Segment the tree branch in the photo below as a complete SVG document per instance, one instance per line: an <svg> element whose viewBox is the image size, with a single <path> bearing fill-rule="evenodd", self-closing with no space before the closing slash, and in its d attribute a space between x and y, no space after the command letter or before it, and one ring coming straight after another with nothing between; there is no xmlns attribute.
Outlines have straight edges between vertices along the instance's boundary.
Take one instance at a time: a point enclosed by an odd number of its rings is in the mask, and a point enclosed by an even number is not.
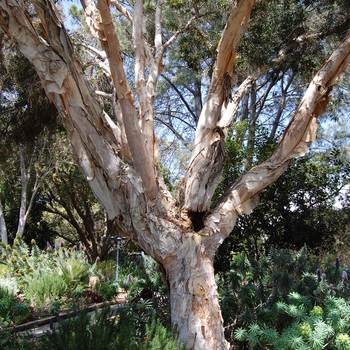
<svg viewBox="0 0 350 350"><path fill-rule="evenodd" d="M194 16L186 23L184 27L179 30L168 39L163 45L163 50L164 50L172 44L180 34L184 33L196 19L198 19L207 15L207 12L206 14L200 15L198 14Z"/></svg>
<svg viewBox="0 0 350 350"><path fill-rule="evenodd" d="M113 95L109 93L106 93L102 91L96 90L95 93L96 95L101 96L110 100L113 100Z"/></svg>
<svg viewBox="0 0 350 350"><path fill-rule="evenodd" d="M324 112L330 99L330 95L332 88L344 75L350 64L350 32L340 45L322 66L311 82L300 104L280 140L277 148L271 157L261 164L253 168L236 181L225 194L219 202L213 212L206 220L207 227L212 230L218 233L220 230L223 237L227 237L230 233L234 225L237 215L243 214L249 214L257 204L258 200L258 194L265 188L274 182L287 168L290 164L292 159L303 155L308 152L308 146L316 139L317 121L317 117Z"/></svg>
<svg viewBox="0 0 350 350"><path fill-rule="evenodd" d="M194 113L189 105L183 96L183 95L176 86L172 83L170 79L168 78L163 74L162 73L162 78L168 82L178 95L180 99L181 99L188 111L192 116L195 121L197 120L195 113Z"/></svg>
<svg viewBox="0 0 350 350"><path fill-rule="evenodd" d="M233 95L231 100L228 104L226 108L223 108L222 114L221 118L217 124L223 131L226 137L228 129L236 117L241 99L248 93L251 87L253 81L256 81L260 77L262 73L260 68L259 68L245 79L241 85L238 88Z"/></svg>
<svg viewBox="0 0 350 350"><path fill-rule="evenodd" d="M154 39L156 52L155 56L163 55L164 49L162 45L162 31L161 18L162 10L163 0L157 0L156 10L155 21L155 35Z"/></svg>
<svg viewBox="0 0 350 350"><path fill-rule="evenodd" d="M121 108L125 130L129 146L133 159L135 167L141 177L147 193L151 200L155 200L157 195L157 187L151 161L150 156L147 152L136 116L136 112L134 106L134 101L131 90L127 81L119 51L119 41L115 32L114 26L112 22L111 14L106 0L99 0L98 3L101 17L104 29L105 39L105 48L109 61L112 77L116 91L117 98Z"/></svg>
<svg viewBox="0 0 350 350"><path fill-rule="evenodd" d="M217 50L218 52L207 97L199 120L195 140L195 144L199 144L208 133L210 131L216 126L219 116L224 97L224 77L226 73L232 78L234 63L236 59L236 53L241 39L247 28L247 25L255 0L249 0L245 1L239 0L232 10L221 37ZM192 158L195 154L194 151Z"/></svg>
<svg viewBox="0 0 350 350"><path fill-rule="evenodd" d="M135 81L136 91L139 103L139 114L141 121L141 128L142 132L145 132L145 115L147 110L146 103L146 91L145 68L145 61L143 41L142 39L143 37L143 0L136 0L134 6L134 10L133 35L133 39L135 55ZM153 57L150 58L153 59Z"/></svg>
<svg viewBox="0 0 350 350"><path fill-rule="evenodd" d="M206 100L199 118L196 131L194 148L191 155L191 158L183 185L180 189L178 198L184 198L179 203L185 210L193 212L202 212L208 210L211 204L211 199L217 186L220 182L225 161L224 144L225 134L217 125L224 99L224 92L232 89L233 69L239 42L246 30L251 10L254 4L254 0L239 0L233 8L227 22L217 49L218 53L214 67L211 82Z"/></svg>
<svg viewBox="0 0 350 350"><path fill-rule="evenodd" d="M115 6L118 10L118 11L122 13L128 21L132 24L133 22L132 16L131 15L127 9L121 4L116 0L111 0L111 5Z"/></svg>
<svg viewBox="0 0 350 350"><path fill-rule="evenodd" d="M189 142L188 142L183 138L181 134L179 134L173 126L159 118L155 117L155 121L156 120L160 123L167 127L170 131L172 131L175 136L180 140L187 149L189 149L190 145Z"/></svg>

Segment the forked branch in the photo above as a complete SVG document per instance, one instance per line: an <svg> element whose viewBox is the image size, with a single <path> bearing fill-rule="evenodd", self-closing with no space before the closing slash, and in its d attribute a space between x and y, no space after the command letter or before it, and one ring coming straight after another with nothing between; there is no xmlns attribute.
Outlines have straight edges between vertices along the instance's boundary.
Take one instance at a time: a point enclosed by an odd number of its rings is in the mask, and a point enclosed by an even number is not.
<svg viewBox="0 0 350 350"><path fill-rule="evenodd" d="M318 116L325 112L328 103L330 99L330 95L332 88L342 77L350 65L350 32L340 45L322 66L311 82L300 104L285 131L276 150L270 158L261 164L253 168L235 182L223 197L211 215L207 219L207 226L226 237L229 235L234 225L237 215L245 213L250 213L258 201L258 194L265 188L273 183L287 168L293 158L302 156L308 152L309 145L316 139L317 121Z"/></svg>

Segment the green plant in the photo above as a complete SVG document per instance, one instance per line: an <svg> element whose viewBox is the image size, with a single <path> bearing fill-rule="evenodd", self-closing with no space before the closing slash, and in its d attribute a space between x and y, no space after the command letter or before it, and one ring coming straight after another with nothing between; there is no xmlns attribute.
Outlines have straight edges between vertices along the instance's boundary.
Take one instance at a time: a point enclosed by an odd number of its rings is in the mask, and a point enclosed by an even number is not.
<svg viewBox="0 0 350 350"><path fill-rule="evenodd" d="M88 273L89 269L89 265L78 260L69 258L64 260L59 260L57 267L58 272L63 278L68 286L69 290L74 290L77 286L82 285L87 285L89 280L89 275Z"/></svg>
<svg viewBox="0 0 350 350"><path fill-rule="evenodd" d="M43 350L58 350L62 349L69 350L83 350L87 349L102 350L115 349L114 343L117 336L117 329L114 316L109 307L105 307L100 311L96 312L93 317L88 317L87 312L83 311L77 312L77 316L59 322L59 326L57 330L53 329L52 332L44 334L40 340L38 349Z"/></svg>
<svg viewBox="0 0 350 350"><path fill-rule="evenodd" d="M8 291L7 289L0 287L0 326L9 326L21 323L21 321L25 320L31 314L31 310L28 302L19 297L17 297L13 294Z"/></svg>
<svg viewBox="0 0 350 350"><path fill-rule="evenodd" d="M67 284L63 276L56 273L45 273L36 279L31 280L26 290L26 294L28 298L32 300L32 301L36 306L40 307L46 304L46 303L50 304L51 300L58 299L62 298L65 294L68 288Z"/></svg>
<svg viewBox="0 0 350 350"><path fill-rule="evenodd" d="M347 301L350 286L346 270L341 268L339 258L327 271L330 277L329 282L326 275L319 269L313 271L315 264L309 267L306 246L296 253L285 250L272 249L268 255L257 260L243 254L233 256L230 271L225 274L221 273L218 278L221 305L229 339L240 347L247 346L251 349L267 348L272 349L320 349L325 346L330 349L346 348L349 340L344 335L350 333L350 306Z"/></svg>
<svg viewBox="0 0 350 350"><path fill-rule="evenodd" d="M59 301L55 300L54 300L51 305L50 309L50 313L53 315L57 315L59 313L61 305Z"/></svg>
<svg viewBox="0 0 350 350"><path fill-rule="evenodd" d="M146 325L146 332L145 341L142 345L141 349L148 350L176 350L178 349L183 350L186 348L183 344L178 347L178 339L177 335L173 338L172 332L170 331L161 324L160 320L156 318L156 314L154 311L152 318L152 323Z"/></svg>
<svg viewBox="0 0 350 350"><path fill-rule="evenodd" d="M40 251L33 239L30 247L17 235L13 247L7 246L8 255L4 261L5 268L2 267L2 276L0 279L1 285L6 286L15 293L19 290L23 291L27 299L31 301L36 307L45 307L50 305L52 300L60 300L61 303L69 300L73 291L82 290L87 290L89 278L89 274L93 273L97 266L88 264L85 259L85 253L80 249L66 249L64 245L57 242L53 248L48 242L46 251ZM51 308L56 308L54 304Z"/></svg>
<svg viewBox="0 0 350 350"><path fill-rule="evenodd" d="M265 325L263 319L258 318L257 323L253 323L248 327L241 327L235 330L235 338L242 343L247 343L251 349L265 347L272 349L321 349L326 346L330 349L350 349L350 341L347 335L350 330L349 319L350 321L350 307L344 299L328 296L325 301L325 308L318 306L311 307L310 298L304 298L296 293L291 293L286 303L281 301L274 304L273 307L278 317L286 313L288 320L281 330L277 331L279 322L272 326Z"/></svg>
<svg viewBox="0 0 350 350"><path fill-rule="evenodd" d="M117 284L110 284L105 282L101 282L96 285L96 291L102 295L103 299L108 301L112 299L118 294Z"/></svg>
<svg viewBox="0 0 350 350"><path fill-rule="evenodd" d="M25 350L32 350L33 348L33 343L31 338L32 336L28 334L23 334L23 332L20 336L16 331L15 329L5 329L0 332L0 339L1 349L4 350L18 350L16 349Z"/></svg>

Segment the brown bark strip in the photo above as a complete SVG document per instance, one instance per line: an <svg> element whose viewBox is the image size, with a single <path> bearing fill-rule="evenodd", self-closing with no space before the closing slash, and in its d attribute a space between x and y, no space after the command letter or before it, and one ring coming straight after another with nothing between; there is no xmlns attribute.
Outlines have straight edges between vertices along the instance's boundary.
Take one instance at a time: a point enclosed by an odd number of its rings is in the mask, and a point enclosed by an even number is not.
<svg viewBox="0 0 350 350"><path fill-rule="evenodd" d="M143 181L147 193L151 200L155 200L157 196L157 187L151 160L147 154L146 149L136 115L133 96L127 81L123 67L122 61L119 50L119 41L116 35L109 8L106 0L99 0L98 3L108 47L107 55L109 60L112 77L115 86L117 98L121 107L125 129L130 150L133 157L134 164Z"/></svg>
<svg viewBox="0 0 350 350"><path fill-rule="evenodd" d="M239 0L236 5L232 10L224 30L218 46L218 54L213 71L211 83L209 89L208 96L203 107L203 110L199 119L195 140L196 145L201 142L214 127L217 123L223 101L223 89L224 77L227 72L231 76L232 76L236 53L241 39L247 28L247 25L251 11L255 2L254 0Z"/></svg>
<svg viewBox="0 0 350 350"><path fill-rule="evenodd" d="M95 4L92 0L80 0L82 6L84 10L86 19L86 22L90 29L91 33L102 41L106 40L105 39L103 31L103 27L101 24L100 16ZM103 48L105 49L103 43L101 43Z"/></svg>
<svg viewBox="0 0 350 350"><path fill-rule="evenodd" d="M179 191L179 198L184 198L184 202L178 201L183 209L190 212L204 212L208 210L211 204L211 199L219 182L220 184L225 159L222 155L223 144L225 136L224 132L217 124L224 98L224 83L226 74L231 79L233 76L233 67L239 42L247 28L250 13L254 4L254 0L241 1L237 2L232 10L229 18L222 35L218 48L218 54L214 68L207 98L203 107L197 126L195 140L195 146L192 152L190 163L186 175L183 190Z"/></svg>

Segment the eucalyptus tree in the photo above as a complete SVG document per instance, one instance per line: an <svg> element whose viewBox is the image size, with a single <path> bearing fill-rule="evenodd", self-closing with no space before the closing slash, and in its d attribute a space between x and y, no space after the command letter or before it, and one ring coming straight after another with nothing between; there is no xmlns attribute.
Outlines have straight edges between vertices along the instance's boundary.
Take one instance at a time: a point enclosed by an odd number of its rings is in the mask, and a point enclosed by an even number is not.
<svg viewBox="0 0 350 350"><path fill-rule="evenodd" d="M190 26L206 15L206 7L197 2L171 1L144 2L139 0L134 3L98 0L97 7L93 1L83 0L82 4L90 30L99 40L100 47L95 49L101 64L113 87L111 102L115 120L101 107L76 55L69 35L53 3L48 0L33 0L28 8L14 0L0 0L0 27L35 67L49 99L55 103L65 127L77 161L90 186L121 234L129 237L163 266L169 281L172 321L179 328L179 340L186 343L186 348L203 349L227 349L214 274L213 261L218 248L233 229L238 215L248 214L257 203L259 193L274 182L288 167L294 157L305 155L316 134L317 118L328 104L331 91L346 71L350 61L350 38L349 33L315 74L273 154L266 160L252 168L231 184L215 206L211 207L212 197L220 181L225 161L224 140L236 115L240 101L256 80L273 66L279 64L289 52L289 42L283 42L270 60L251 72L247 70L246 77L235 91L231 92L236 76L234 69L239 45L249 26L249 17L254 5L254 0L229 2L226 23L221 33L207 93L196 127L190 160L176 199L171 196L158 169L158 150L154 127L155 115L154 106L157 80L163 70L163 59L173 45ZM121 52L115 24L121 17L131 26L134 57L134 78L137 103L134 98L123 63L126 59ZM180 21L176 28L169 27L163 16L168 10ZM297 31L289 33L292 43L305 42L305 37ZM222 11L220 4L215 2L212 11Z"/></svg>

